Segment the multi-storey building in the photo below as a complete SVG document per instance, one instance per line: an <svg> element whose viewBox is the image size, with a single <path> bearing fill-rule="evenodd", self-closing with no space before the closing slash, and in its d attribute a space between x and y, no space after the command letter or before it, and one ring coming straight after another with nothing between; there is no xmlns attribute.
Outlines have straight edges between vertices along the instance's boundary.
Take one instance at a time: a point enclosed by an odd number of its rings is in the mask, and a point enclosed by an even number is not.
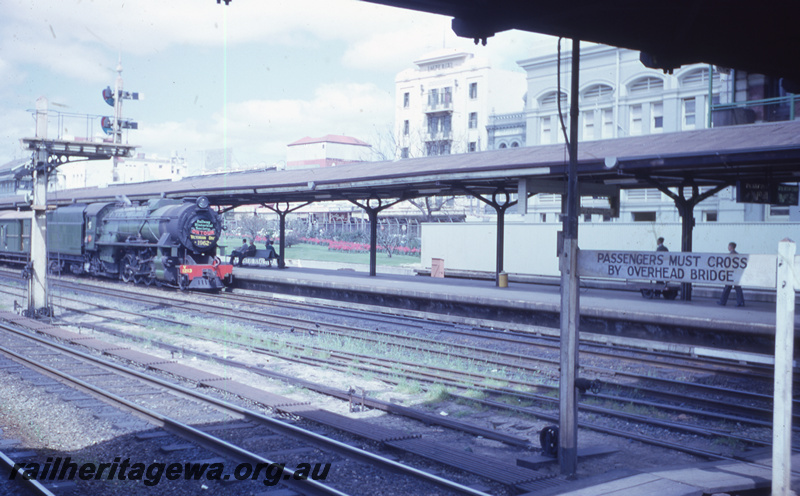
<svg viewBox="0 0 800 496"><path fill-rule="evenodd" d="M669 74L645 67L639 60L639 52L601 45L584 44L581 50L579 110L579 140L585 141L701 129L716 126L780 120L794 118L792 98L783 93L778 82L764 76L699 64L684 66ZM517 63L526 70L528 83L525 106L521 111L490 116L487 130L490 147L497 150L519 142L523 146L563 143L569 132L571 49L561 53L559 89L559 55L553 53L522 60ZM800 220L800 209L765 205L737 204L732 187L699 204L699 222L777 221ZM656 189L622 191L620 222L679 222L673 200ZM558 195L539 194L529 200L529 222L559 222L561 204ZM611 221L608 215L585 213L582 221ZM602 201L583 199L583 207L602 207ZM559 106L564 125L562 129Z"/></svg>
<svg viewBox="0 0 800 496"><path fill-rule="evenodd" d="M398 158L404 158L479 151L487 149L488 140L486 128L490 114L519 109L522 104L525 87L524 74L492 68L487 60L470 53L453 49L444 49L425 56L414 62L415 66L398 74L396 78L396 105L394 133Z"/></svg>
<svg viewBox="0 0 800 496"><path fill-rule="evenodd" d="M591 140L698 129L709 127L709 104L728 103L731 94L730 75L721 73L711 66L699 64L681 67L671 74L645 67L639 60L639 52L600 45L589 45L581 50L580 95L580 140ZM557 83L558 54L551 54L517 62L527 73L529 99L526 108L526 141L530 145L564 142L558 114L559 98L563 113L569 112L569 90L571 56L561 56L561 89Z"/></svg>
<svg viewBox="0 0 800 496"><path fill-rule="evenodd" d="M721 126L795 119L800 103L793 95L784 93L778 81L769 77L699 64L681 67L669 74L643 66L636 51L583 43L581 51L578 131L579 141L616 139ZM556 52L519 61L528 74L525 103L509 113L490 115L487 134L491 149L564 143L570 127L571 48L562 51L560 69ZM581 198L580 245L584 249L655 250L657 237L665 237L670 250L681 250L682 220L672 199L657 188L621 190L620 217L612 219L607 199ZM800 207L738 203L735 188L727 188L694 207L693 250L700 252L725 252L728 242L737 241L741 253L773 253L781 239L794 236L800 221ZM526 210L508 211L505 220L504 270L512 272L558 276L557 238L561 225L561 195L541 193L529 198ZM448 269L494 271L494 254L496 221L493 210L487 210L479 219L472 217L465 223L425 224L422 233L422 263L427 266L432 258L446 259ZM465 250L452 239L470 239L470 250ZM563 115L563 131L559 114Z"/></svg>

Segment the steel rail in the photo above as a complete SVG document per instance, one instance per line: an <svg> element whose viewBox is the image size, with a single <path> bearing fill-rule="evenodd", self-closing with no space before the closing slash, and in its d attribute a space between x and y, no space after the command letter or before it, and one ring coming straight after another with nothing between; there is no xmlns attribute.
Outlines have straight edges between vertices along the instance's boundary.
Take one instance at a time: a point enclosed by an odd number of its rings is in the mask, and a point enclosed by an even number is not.
<svg viewBox="0 0 800 496"><path fill-rule="evenodd" d="M627 402L644 406L653 407L653 406L678 412L704 416L708 418L713 418L719 420L729 420L752 423L758 425L764 424L755 419L749 419L722 414L718 414L714 412L704 412L696 410L676 407L669 405L657 405L651 402L644 402L640 400L632 398L626 398L609 396L605 396L604 399L608 399L612 401L617 401L623 403ZM674 393L667 393L662 391L630 386L616 383L614 385L617 387L647 392L658 397L670 397L677 401L685 401L687 396ZM751 407L737 406L737 409L751 415L757 415L761 416L771 413L764 409L756 411ZM341 358L352 360L354 357L360 361L373 361L371 358L364 355L350 354L351 356ZM438 371L439 375L433 376L426 374L425 380L430 380L431 377L438 379L442 378L441 374L450 372L449 370L441 368L433 368ZM689 397L691 399L700 403L709 405L712 407L719 406L714 404L709 400L700 400L699 398ZM255 347L251 346L247 346L252 350L277 356L269 351L259 347ZM155 317L157 319L171 322L182 325L188 325L182 322L174 320ZM510 390L506 390L504 394L526 394ZM524 357L514 354L505 354L507 355L522 359L529 359L528 357ZM408 366L413 366L418 368L423 365L404 362ZM529 386L529 384L516 381L509 381L524 386ZM300 349L309 348L306 346L295 345L294 347ZM330 351L322 348L314 347L312 348L319 351ZM647 376L643 376L648 380L660 380ZM513 365L498 362L498 365L502 366ZM488 354L495 353L491 350L483 350ZM229 340L227 344L241 344ZM745 439L741 439L746 442L758 442ZM680 386L686 386L686 383L680 382ZM724 391L729 395L731 390ZM456 384L458 379L452 379ZM702 385L703 388L708 388L709 386ZM514 366L518 367L520 366L514 363ZM344 352L333 352L341 354ZM549 386L538 386L547 388ZM371 372L376 372L373 368ZM123 312L124 313L134 313L132 312ZM186 335L192 335L187 332ZM430 352L436 353L434 350ZM380 365L379 361L376 365ZM498 380L503 379L498 377Z"/></svg>
<svg viewBox="0 0 800 496"><path fill-rule="evenodd" d="M578 408L582 411L592 412L656 426L664 428L696 434L726 437L750 444L767 446L772 444L768 442L736 435L728 432L705 428L698 428L675 422L670 422L645 416L627 413L617 410L580 403ZM407 377L432 383L440 382L459 389L465 388L463 378L455 377L446 378L442 376L441 372L453 372L438 368L436 373L429 373L417 371L413 372L406 370ZM558 404L557 398L527 393L505 388L494 389L485 387L481 382L474 381L471 386L481 388L482 392L496 395L515 396L521 399L532 399L549 403ZM679 412L706 416L711 418L715 417L715 412L692 412L671 405L654 405L658 408L663 408ZM618 397L604 396L603 399L615 400L621 403L643 404L635 399ZM357 356L356 359L387 368L381 361L369 360L367 356ZM322 359L308 358L306 363L315 364L324 363L331 368L331 363ZM381 373L379 369L372 368L364 369L363 366L355 365L371 373ZM463 377L482 379L486 378L477 374L467 374ZM342 364L339 370L344 371L353 366L352 362L347 364ZM390 375L397 372L390 369L384 373ZM725 416L722 420L732 420L732 416ZM749 422L751 420L741 418L736 421ZM541 386L550 389L557 390L557 387ZM384 377L382 381L393 382L388 378ZM793 448L793 451L800 451L800 448ZM653 406L652 402L643 406ZM392 362L395 364L404 362Z"/></svg>
<svg viewBox="0 0 800 496"><path fill-rule="evenodd" d="M711 432L711 435L729 436L728 437L736 438L736 436L733 436L727 433L716 431L718 432ZM759 442L744 438L739 439L745 442ZM646 379L649 380L653 380L654 378L647 376ZM488 353L494 353L496 352L489 350ZM508 394L511 392L507 391L503 394ZM622 401L629 401L627 398ZM681 385L685 385L685 383L680 383ZM616 415L616 413L612 413L612 415ZM596 408L595 406L591 408ZM670 428L669 426L666 427Z"/></svg>
<svg viewBox="0 0 800 496"><path fill-rule="evenodd" d="M12 472L15 473L14 480L18 480L24 485L24 491L32 493L41 496L56 496L56 495L36 480L25 477L23 468L17 466L13 460L4 453L0 451L0 465L6 466L9 471L9 481L11 480ZM18 475L20 479L16 479Z"/></svg>
<svg viewBox="0 0 800 496"><path fill-rule="evenodd" d="M657 382L674 387L693 389L705 393L734 395L749 401L771 401L772 397L768 395L713 386L661 378L630 372L613 370L597 366L583 366L584 369L597 371L598 373L616 376L624 376L639 381ZM264 315L255 311L245 310L238 311L238 315L232 315L218 311L209 311L208 307L195 304L186 305L186 302L178 299L172 299L183 307L198 310L210 314L244 321L250 323L263 323ZM459 348L471 351L479 351L488 355L503 356L510 357L514 359L544 363L553 366L558 366L557 360L538 357L533 357L485 348L471 347L454 344L447 344L451 348ZM301 324L307 325L305 329L317 332L316 325L312 326L313 320L269 314L271 318L286 322L285 326L297 326ZM333 329L353 335L353 328L335 324L325 324L325 330ZM387 332L368 330L359 331L397 339L398 335ZM441 342L425 338L409 336L405 339L413 339L415 343L424 342L434 343L440 346ZM519 368L520 364L512 364L494 361L499 366L510 366ZM360 337L359 339L370 340L384 344L386 343L377 339ZM667 367L669 364L657 363L660 367ZM179 325L187 325L178 321L170 321ZM153 301L163 304L163 298ZM121 291L122 294L130 295L130 292ZM166 321L170 320L157 317L152 317ZM718 369L709 372L720 373ZM632 358L630 360L640 362L642 361ZM706 369L702 369L703 373L710 371ZM442 353L431 350L430 353ZM800 410L800 401L798 401L798 410ZM402 344L396 344L400 346L407 346ZM618 359L626 357L614 357ZM137 294L136 299L141 297Z"/></svg>
<svg viewBox="0 0 800 496"><path fill-rule="evenodd" d="M10 349L0 345L0 352L15 361L23 363L28 367L55 378L69 382L75 387L96 397L100 397L106 402L128 410L143 417L152 424L165 429L216 453L236 459L269 465L275 462L227 442L184 423L128 400L120 396L59 370L22 355ZM299 481L294 479L294 471L284 468L283 482L307 493L316 495L347 496L346 494L312 480Z"/></svg>
<svg viewBox="0 0 800 496"><path fill-rule="evenodd" d="M476 496L489 496L483 492L380 456L270 417L257 412L142 373L27 333L1 323L0 328L67 354L79 357L103 367L182 394L197 400L211 404L219 408L251 419L269 427L329 448L359 460L378 465L383 468L410 475L460 493ZM0 351L25 362L48 373L61 377L89 391L153 419L154 423L192 436L197 435L199 441L215 443L216 438L196 429L153 411L64 373L0 346ZM250 457L258 463L273 463L260 456L232 445L222 440L221 449L226 450L238 457ZM297 481L289 478L289 482L300 484L298 489L307 489L301 483L311 483L314 494L329 495L327 494L341 495L345 494L311 480Z"/></svg>
<svg viewBox="0 0 800 496"><path fill-rule="evenodd" d="M744 371L741 365L726 363L722 363L718 360L705 359L699 364L668 364L659 360L620 356L619 349L612 346L594 343L584 343L581 353L595 355L616 360L620 359L637 363L649 363L655 366L686 370L696 372L722 374L737 377L744 377L752 380L754 371L760 378L772 381L771 373L767 374L767 367L759 366L749 366ZM316 321L269 313L270 318L280 321L273 324L310 330L314 330ZM187 308L186 301L176 298L152 297L135 293L122 289L110 290L135 301L147 301L154 304L163 304L165 299ZM191 303L187 306L212 315L228 317L233 317L246 322L262 322L265 314L246 310L242 310L240 314L253 315L249 318L243 315L234 316L216 311L209 311L208 305L195 307ZM556 364L556 361L541 358L533 359L528 356L523 356L493 350L470 347L470 351L478 350L491 355L503 355L523 360L536 360ZM625 374L639 380L645 379L655 381L670 381L666 379L662 379L625 372L615 372L615 375ZM494 339L513 342L515 344L521 344L517 338L512 338L504 333L495 333ZM462 330L439 329L446 332L475 337L486 338L475 333ZM353 327L332 324L324 324L329 329L337 329L343 332L353 333ZM397 335L376 330L360 329L357 331L391 337L397 339ZM689 357L661 353L658 357L686 361ZM101 291L108 295L108 288L96 289L91 285L84 284L85 291L96 293ZM687 387L707 389L715 386L697 385L692 383L680 382L683 387ZM183 322L154 316L152 318L185 326ZM648 352L641 350L624 349L621 351L655 355L652 351ZM551 349L556 349L557 345L526 343L532 346L541 346ZM589 346L610 348L610 351L586 350ZM248 296L243 300L250 301L263 299L258 297ZM232 299L231 295L215 295L215 298ZM556 343L556 341L545 336L539 336L536 338L548 340ZM716 368L702 365L702 362L716 364ZM726 390L725 394L758 394L741 392L732 393ZM761 399L768 401L772 398L763 394ZM600 373L608 372L600 367L595 367ZM423 340L425 338L411 337L405 339ZM740 371L729 369L737 367ZM697 357L692 360L697 361Z"/></svg>

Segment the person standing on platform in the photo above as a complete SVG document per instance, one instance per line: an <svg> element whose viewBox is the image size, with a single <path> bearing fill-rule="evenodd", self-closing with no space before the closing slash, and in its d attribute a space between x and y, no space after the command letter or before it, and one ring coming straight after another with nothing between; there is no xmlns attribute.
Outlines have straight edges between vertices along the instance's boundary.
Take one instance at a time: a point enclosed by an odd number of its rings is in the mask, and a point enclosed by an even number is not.
<svg viewBox="0 0 800 496"><path fill-rule="evenodd" d="M656 251L659 252L667 252L669 251L667 247L663 245L664 241L664 238L660 236L657 240L657 246ZM665 290L666 288L666 282L664 281L656 281L656 284L661 285L665 285Z"/></svg>
<svg viewBox="0 0 800 496"><path fill-rule="evenodd" d="M736 293L737 307L745 307L743 292L741 286L735 285L737 286L726 285L723 291L721 298L717 303L718 305L725 306L727 302L731 289L735 289ZM730 242L728 245L728 249L730 254L737 254L736 247L737 246L735 242Z"/></svg>

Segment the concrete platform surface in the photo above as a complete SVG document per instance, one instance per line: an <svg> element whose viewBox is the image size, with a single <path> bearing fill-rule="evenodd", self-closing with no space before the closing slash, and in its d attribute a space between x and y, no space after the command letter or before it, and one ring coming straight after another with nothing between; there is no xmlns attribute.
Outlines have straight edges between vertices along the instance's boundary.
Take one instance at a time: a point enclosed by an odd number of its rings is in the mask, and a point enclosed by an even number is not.
<svg viewBox="0 0 800 496"><path fill-rule="evenodd" d="M504 308L560 312L560 287L550 285L510 283L508 288L497 288L493 281L427 277L414 275L412 270L394 269L390 272L386 269L379 267L377 276L371 277L360 268L335 264L301 262L314 268L288 265L288 269L236 267L233 273L237 279L296 285L332 290L364 292L416 298L487 305ZM746 306L737 309L733 295L725 307L717 305L715 299L698 297L688 302L677 300L645 299L637 292L590 288L582 288L580 292L580 309L582 317L608 318L647 323L655 323L770 336L774 335L775 317L775 304L770 302L747 301L747 289L744 290ZM800 315L795 315L795 328L800 330Z"/></svg>
<svg viewBox="0 0 800 496"><path fill-rule="evenodd" d="M583 482L579 481L563 486L560 490L546 493L549 495L574 496L639 496L643 495L678 496L700 496L708 494L723 494L758 489L769 488L771 484L771 459L768 457L760 459L755 463L730 461L701 463L693 465L643 472L592 485L590 480ZM800 455L793 455L792 466L800 465ZM800 483L800 476L792 479L793 489Z"/></svg>

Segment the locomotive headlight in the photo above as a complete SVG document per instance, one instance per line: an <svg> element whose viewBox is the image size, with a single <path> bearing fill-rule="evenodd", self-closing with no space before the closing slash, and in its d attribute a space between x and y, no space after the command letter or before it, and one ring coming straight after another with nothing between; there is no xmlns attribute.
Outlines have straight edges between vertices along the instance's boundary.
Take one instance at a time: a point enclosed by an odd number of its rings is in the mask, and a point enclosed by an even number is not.
<svg viewBox="0 0 800 496"><path fill-rule="evenodd" d="M197 207L201 209L205 209L209 208L210 203L207 197L203 196L201 196L197 198L196 203Z"/></svg>

